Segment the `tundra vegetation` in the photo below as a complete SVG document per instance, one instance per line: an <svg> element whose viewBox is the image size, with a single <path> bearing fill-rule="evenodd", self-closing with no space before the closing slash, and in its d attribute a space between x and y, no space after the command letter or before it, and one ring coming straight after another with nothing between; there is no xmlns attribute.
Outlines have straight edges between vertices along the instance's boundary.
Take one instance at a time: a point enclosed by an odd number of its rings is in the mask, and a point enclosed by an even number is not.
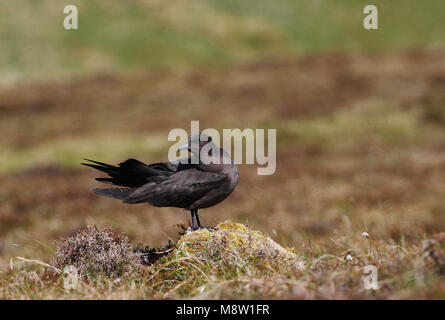
<svg viewBox="0 0 445 320"><path fill-rule="evenodd" d="M422 12L414 1L375 1L381 15L378 32L362 29L363 7L356 1L221 1L174 1L176 5L163 5L162 1L128 0L124 6L120 1L79 1L79 30L63 30L63 5L54 0L41 0L38 6L21 0L4 3L0 25L0 131L0 299L8 299L253 298L287 298L428 299L445 297L444 264L445 196L445 52L441 13L444 5L437 1L422 1ZM277 128L277 167L273 176L257 176L256 165L239 165L240 181L234 193L224 202L199 214L203 225L219 226L217 231L202 230L180 236L176 224L189 224L189 213L177 209L127 205L92 194L91 189L101 186L92 179L96 174L79 166L82 156L114 163L132 157L152 162L165 160L171 143L166 138L171 128L188 128L191 120L199 120L204 128ZM82 273L78 289L65 290L60 270L67 264L75 264ZM362 284L366 265L377 266L379 290L366 290ZM70 243L88 244L79 255L66 249ZM167 254L152 260L153 248L162 248ZM280 248L277 252L262 248L272 241Z"/></svg>

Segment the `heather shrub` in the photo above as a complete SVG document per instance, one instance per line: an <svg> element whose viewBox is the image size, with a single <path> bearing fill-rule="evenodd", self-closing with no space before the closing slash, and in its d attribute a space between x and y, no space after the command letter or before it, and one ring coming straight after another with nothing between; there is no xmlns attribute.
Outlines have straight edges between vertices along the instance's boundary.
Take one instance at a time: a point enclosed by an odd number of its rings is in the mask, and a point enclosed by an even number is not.
<svg viewBox="0 0 445 320"><path fill-rule="evenodd" d="M69 265L76 267L81 276L86 277L93 275L102 274L113 277L119 277L124 273L133 269L139 265L139 255L133 252L132 248L128 239L125 235L116 232L109 228L104 228L100 230L95 226L89 226L80 230L73 234L68 236L60 241L56 242L57 250L54 260L54 265L61 269Z"/></svg>
<svg viewBox="0 0 445 320"><path fill-rule="evenodd" d="M445 274L445 232L444 232L433 235L430 239L424 240L422 247L423 255L425 261L425 265L430 267L434 270L440 274Z"/></svg>

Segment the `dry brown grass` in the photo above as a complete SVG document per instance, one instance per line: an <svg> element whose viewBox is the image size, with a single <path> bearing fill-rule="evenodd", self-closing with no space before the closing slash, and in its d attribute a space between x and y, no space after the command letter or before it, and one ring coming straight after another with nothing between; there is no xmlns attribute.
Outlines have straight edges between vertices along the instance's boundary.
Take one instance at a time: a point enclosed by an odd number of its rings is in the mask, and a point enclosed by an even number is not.
<svg viewBox="0 0 445 320"><path fill-rule="evenodd" d="M439 281L443 278L445 238L444 233L434 235L429 239L402 246L394 242L377 241L371 238L355 239L342 239L342 243L333 240L336 246L348 248L341 253L333 254L314 252L312 247L296 249L284 248L263 233L251 230L244 225L228 222L217 224L215 230L188 231L164 256L148 266L137 261L138 257L130 250L125 236L107 229L101 230L89 227L67 237L58 243L54 268L38 261L25 261L45 266L33 271L25 269L9 273L9 277L0 281L2 298L77 298L114 299L166 298L170 299L187 298L210 299L329 299L411 298L414 292L417 298L440 297L444 285ZM380 279L377 290L365 290L363 282L364 267L370 265L377 266ZM65 289L64 284L66 274L61 272L66 266L77 266L80 283L73 289Z"/></svg>

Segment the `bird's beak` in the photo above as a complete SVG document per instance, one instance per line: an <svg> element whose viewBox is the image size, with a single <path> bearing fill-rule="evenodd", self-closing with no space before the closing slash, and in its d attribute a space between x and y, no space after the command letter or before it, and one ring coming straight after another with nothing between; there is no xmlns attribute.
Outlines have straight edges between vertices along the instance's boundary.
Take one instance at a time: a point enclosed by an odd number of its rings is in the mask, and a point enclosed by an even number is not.
<svg viewBox="0 0 445 320"><path fill-rule="evenodd" d="M177 151L188 150L188 144L183 144L185 145L180 146Z"/></svg>

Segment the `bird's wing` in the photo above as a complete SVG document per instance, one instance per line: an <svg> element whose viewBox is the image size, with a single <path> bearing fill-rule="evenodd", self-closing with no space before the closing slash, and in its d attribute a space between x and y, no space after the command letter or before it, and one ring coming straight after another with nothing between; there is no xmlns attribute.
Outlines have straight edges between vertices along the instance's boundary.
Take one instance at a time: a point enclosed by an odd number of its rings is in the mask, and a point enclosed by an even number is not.
<svg viewBox="0 0 445 320"><path fill-rule="evenodd" d="M211 190L220 186L227 180L226 174L207 172L193 168L188 170L179 171L161 182L151 182L137 189L123 200L127 203L135 203L148 202L155 206L169 206L186 208L205 195Z"/></svg>
<svg viewBox="0 0 445 320"><path fill-rule="evenodd" d="M168 176L170 176L174 174L179 171L186 170L193 168L195 168L195 166L192 162L190 157L186 158L184 158L175 160L171 162L163 162L150 164L149 167Z"/></svg>
<svg viewBox="0 0 445 320"><path fill-rule="evenodd" d="M149 165L149 167L155 170L164 174L165 175L170 176L177 172L179 163L169 162L162 162L160 163L154 163Z"/></svg>

